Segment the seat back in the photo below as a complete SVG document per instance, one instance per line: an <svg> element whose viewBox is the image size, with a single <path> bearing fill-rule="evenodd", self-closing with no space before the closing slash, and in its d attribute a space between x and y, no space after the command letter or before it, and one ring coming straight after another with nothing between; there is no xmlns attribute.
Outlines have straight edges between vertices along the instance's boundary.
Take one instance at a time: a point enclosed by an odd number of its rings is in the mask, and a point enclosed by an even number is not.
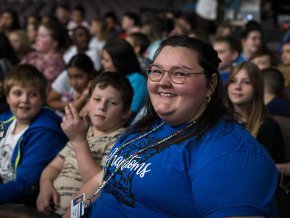
<svg viewBox="0 0 290 218"><path fill-rule="evenodd" d="M274 119L278 124L281 130L283 137L285 145L284 150L284 154L285 160L286 162L290 162L290 118L285 117L281 116L273 116Z"/></svg>

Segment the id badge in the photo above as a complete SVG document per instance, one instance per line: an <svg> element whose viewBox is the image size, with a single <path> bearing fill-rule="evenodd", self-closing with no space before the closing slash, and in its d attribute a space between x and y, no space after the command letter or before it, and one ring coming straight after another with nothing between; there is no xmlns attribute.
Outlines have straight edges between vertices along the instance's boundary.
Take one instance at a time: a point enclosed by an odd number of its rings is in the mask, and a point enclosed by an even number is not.
<svg viewBox="0 0 290 218"><path fill-rule="evenodd" d="M85 213L85 193L82 194L76 197L71 200L71 218L78 218L82 217Z"/></svg>

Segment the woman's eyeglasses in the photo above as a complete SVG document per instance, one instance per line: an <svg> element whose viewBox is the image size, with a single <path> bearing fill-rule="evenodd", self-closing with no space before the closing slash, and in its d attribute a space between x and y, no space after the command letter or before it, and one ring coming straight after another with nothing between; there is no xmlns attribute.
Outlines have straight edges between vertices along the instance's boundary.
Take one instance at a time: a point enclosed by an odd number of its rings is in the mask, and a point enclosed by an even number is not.
<svg viewBox="0 0 290 218"><path fill-rule="evenodd" d="M165 72L167 72L171 82L177 84L183 84L188 76L195 74L197 75L200 74L205 74L205 72L204 71L198 72L188 72L184 67L180 66L176 66L172 67L168 70L166 70L162 67L159 65L154 64L150 65L145 69L149 79L153 82L157 82L161 81L161 80L165 74Z"/></svg>

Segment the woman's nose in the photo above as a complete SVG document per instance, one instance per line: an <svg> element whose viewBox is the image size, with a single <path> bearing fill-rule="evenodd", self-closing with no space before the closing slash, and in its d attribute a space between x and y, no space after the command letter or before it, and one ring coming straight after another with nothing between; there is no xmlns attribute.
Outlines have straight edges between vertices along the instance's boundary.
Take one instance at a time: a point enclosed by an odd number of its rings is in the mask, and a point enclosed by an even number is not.
<svg viewBox="0 0 290 218"><path fill-rule="evenodd" d="M164 71L164 73L159 83L162 85L170 85L171 84L170 73L168 71Z"/></svg>
<svg viewBox="0 0 290 218"><path fill-rule="evenodd" d="M242 88L241 87L241 82L236 82L235 84L235 88L238 89Z"/></svg>

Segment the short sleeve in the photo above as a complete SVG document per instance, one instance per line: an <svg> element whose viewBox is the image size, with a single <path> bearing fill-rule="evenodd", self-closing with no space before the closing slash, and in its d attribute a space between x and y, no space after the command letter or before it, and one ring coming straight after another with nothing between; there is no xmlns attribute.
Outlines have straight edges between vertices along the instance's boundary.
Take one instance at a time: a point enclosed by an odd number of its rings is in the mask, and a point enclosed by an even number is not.
<svg viewBox="0 0 290 218"><path fill-rule="evenodd" d="M68 75L66 70L64 70L55 80L52 84L52 86L53 90L60 94L64 94L64 93L69 91L70 87L68 80Z"/></svg>
<svg viewBox="0 0 290 218"><path fill-rule="evenodd" d="M67 143L64 147L59 153L58 155L63 159L65 159L68 154L69 154L72 149L72 146L71 148L70 143Z"/></svg>

